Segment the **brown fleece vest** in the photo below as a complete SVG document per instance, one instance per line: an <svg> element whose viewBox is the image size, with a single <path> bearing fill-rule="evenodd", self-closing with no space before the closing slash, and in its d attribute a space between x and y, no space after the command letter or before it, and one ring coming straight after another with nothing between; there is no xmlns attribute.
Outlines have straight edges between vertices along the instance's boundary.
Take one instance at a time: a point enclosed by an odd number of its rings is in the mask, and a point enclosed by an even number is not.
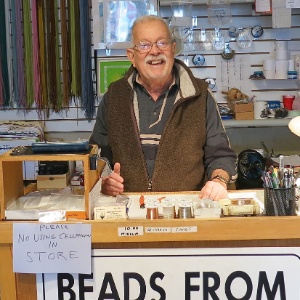
<svg viewBox="0 0 300 300"><path fill-rule="evenodd" d="M201 80L193 78L195 84L197 84L197 91L195 96L180 100L175 104L170 117L163 132L157 154L154 171L152 179L152 191L177 191L200 190L206 179L203 162L204 156L203 148L206 138L206 106L207 88L206 83ZM113 162L121 162L121 175L124 179L125 191L130 192L144 192L148 191L150 179L148 177L146 164L139 139L139 134L133 109L133 92L127 81L128 75L117 81L111 85L108 91L109 98L108 119L109 143L111 147L113 155Z"/></svg>

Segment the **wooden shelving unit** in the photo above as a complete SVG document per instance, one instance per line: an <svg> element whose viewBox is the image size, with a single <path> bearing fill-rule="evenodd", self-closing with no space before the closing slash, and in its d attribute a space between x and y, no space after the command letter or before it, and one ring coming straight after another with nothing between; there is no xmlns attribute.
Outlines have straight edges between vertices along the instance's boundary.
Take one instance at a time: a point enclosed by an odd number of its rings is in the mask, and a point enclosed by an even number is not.
<svg viewBox="0 0 300 300"><path fill-rule="evenodd" d="M24 186L22 168L23 161L82 161L85 175L84 193L85 201L85 210L88 217L89 209L89 193L99 178L100 172L99 170L90 170L90 155L98 153L98 147L94 145L88 154L51 154L43 155L45 154L22 155L11 155L11 150L5 153L0 156L0 219L5 220L5 210L9 201L16 199L24 195Z"/></svg>

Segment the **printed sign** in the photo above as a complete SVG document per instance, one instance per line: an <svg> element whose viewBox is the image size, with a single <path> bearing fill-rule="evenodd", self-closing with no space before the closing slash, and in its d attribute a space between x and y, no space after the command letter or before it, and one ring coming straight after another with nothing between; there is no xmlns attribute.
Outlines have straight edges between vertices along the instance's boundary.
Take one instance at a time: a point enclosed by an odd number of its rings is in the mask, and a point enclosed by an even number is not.
<svg viewBox="0 0 300 300"><path fill-rule="evenodd" d="M40 273L44 272L49 273L67 272L91 274L91 224L48 224L42 223L38 224L22 223L13 223L13 266L14 272L25 273Z"/></svg>
<svg viewBox="0 0 300 300"><path fill-rule="evenodd" d="M228 248L190 249L185 248L181 249L112 249L94 250L92 255L93 269L91 274L38 274L37 279L38 300L75 299L88 299L143 300L156 299L187 300L218 299L269 300L300 299L299 289L300 285L300 248Z"/></svg>

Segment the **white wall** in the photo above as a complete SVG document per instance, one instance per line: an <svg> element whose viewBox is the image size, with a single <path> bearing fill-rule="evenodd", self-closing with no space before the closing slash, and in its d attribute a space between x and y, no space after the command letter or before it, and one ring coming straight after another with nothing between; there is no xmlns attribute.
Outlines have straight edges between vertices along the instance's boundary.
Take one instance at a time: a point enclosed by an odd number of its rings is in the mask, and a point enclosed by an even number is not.
<svg viewBox="0 0 300 300"><path fill-rule="evenodd" d="M231 3L232 23L224 25L221 30L226 36L230 26L243 27L259 25L263 27L264 33L262 37L253 41L251 48L245 49L240 49L235 41L230 41L230 47L237 51L234 60L244 63L250 67L246 69L242 84L249 91L250 95L255 95L257 100L281 100L283 94L296 94L299 88L299 81L284 80L252 81L248 79L254 71L262 70L263 59L270 57L275 48L276 40L288 39L288 48L291 56L300 52L300 9L292 9L292 28L276 29L272 28L272 16L259 16L253 11L253 2L243 1L235 1ZM260 141L264 140L269 148L277 152L297 152L300 148L299 139L288 132L286 124L282 126L252 128L251 121L248 128L228 128L227 130L232 146L238 152L246 148L260 148ZM88 138L93 127L94 121L88 122L84 115L79 103L71 103L69 110L58 113L51 113L49 118L45 116L42 121L45 127L46 138L61 138L65 140L71 140L79 138ZM220 73L221 51L184 51L177 57L183 61L187 58L194 74L202 78L212 77L217 79L217 84L213 91L218 102L223 103L227 101L221 91L225 88L220 81ZM197 1L193 6L193 15L197 17L197 25L194 29L195 31L203 29L210 31L214 29L207 21L206 1ZM13 109L0 111L0 120L39 120L36 110L26 113ZM167 20L172 14L170 6L167 1L163 1L159 13ZM196 54L204 55L206 61L205 65L198 67L193 66L192 57ZM126 56L124 50L111 50L110 57L118 59ZM107 58L105 51L100 49L96 51L98 57ZM227 86L230 88L235 86Z"/></svg>

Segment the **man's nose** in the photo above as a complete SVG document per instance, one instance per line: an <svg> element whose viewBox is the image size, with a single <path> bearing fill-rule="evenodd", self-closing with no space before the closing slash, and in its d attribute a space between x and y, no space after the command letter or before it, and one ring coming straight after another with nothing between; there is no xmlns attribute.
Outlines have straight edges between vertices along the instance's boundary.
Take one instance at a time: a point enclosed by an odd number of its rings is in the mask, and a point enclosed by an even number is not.
<svg viewBox="0 0 300 300"><path fill-rule="evenodd" d="M157 53L161 52L161 50L157 45L157 43L153 43L151 48L150 51L152 53Z"/></svg>

